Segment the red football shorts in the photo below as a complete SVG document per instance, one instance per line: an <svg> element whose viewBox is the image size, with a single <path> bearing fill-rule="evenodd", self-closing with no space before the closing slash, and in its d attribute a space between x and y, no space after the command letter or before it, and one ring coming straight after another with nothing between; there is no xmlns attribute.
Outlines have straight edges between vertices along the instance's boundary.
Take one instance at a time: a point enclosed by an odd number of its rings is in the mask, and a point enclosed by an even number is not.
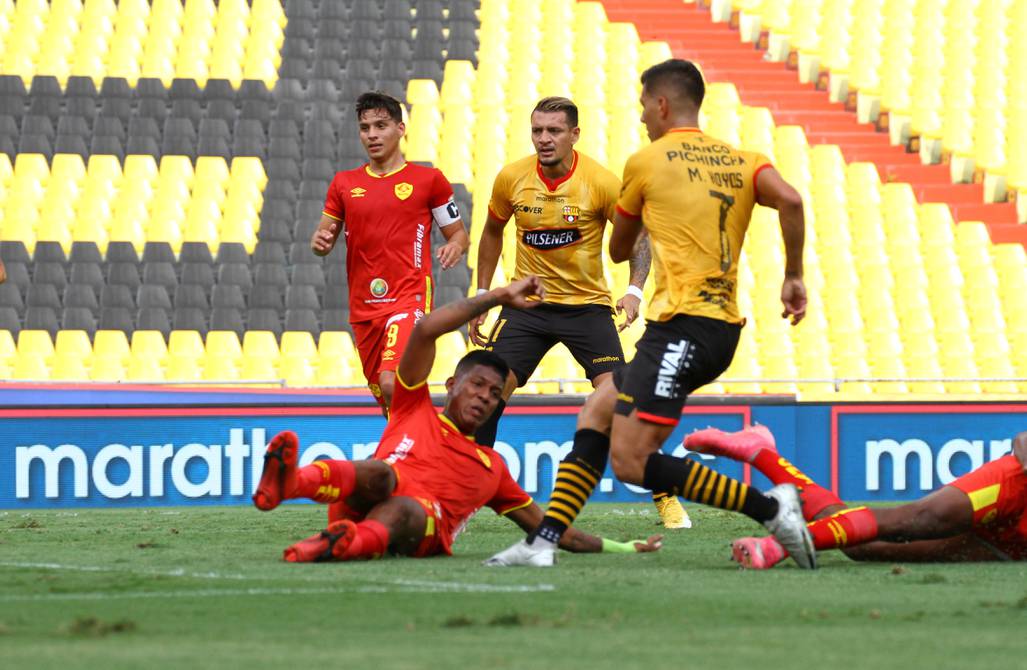
<svg viewBox="0 0 1027 670"><path fill-rule="evenodd" d="M397 475L397 486L392 496L403 496L412 498L423 508L426 516L425 534L413 555L418 558L439 555L452 555L450 539L452 535L451 524L447 523L442 507L435 498L423 492L421 488L407 478L402 477L394 465ZM365 518L365 514L351 508L343 500L328 505L328 519L329 525L334 521L346 519L358 522Z"/></svg>
<svg viewBox="0 0 1027 670"><path fill-rule="evenodd" d="M974 534L1012 560L1027 560L1027 478L1023 466L1017 458L1011 454L990 462L949 484L967 494L973 507Z"/></svg>
<svg viewBox="0 0 1027 670"><path fill-rule="evenodd" d="M356 346L362 365L364 375L370 389L377 399L381 400L379 376L381 371L394 371L398 368L399 360L420 315L417 310L411 309L392 314L388 317L376 320L352 323Z"/></svg>

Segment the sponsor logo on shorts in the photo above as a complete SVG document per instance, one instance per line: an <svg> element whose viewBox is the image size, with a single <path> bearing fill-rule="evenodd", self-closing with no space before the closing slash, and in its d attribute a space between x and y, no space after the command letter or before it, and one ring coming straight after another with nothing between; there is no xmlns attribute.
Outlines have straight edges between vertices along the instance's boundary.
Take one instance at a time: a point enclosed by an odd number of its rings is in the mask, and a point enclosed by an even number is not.
<svg viewBox="0 0 1027 670"><path fill-rule="evenodd" d="M662 358L653 394L658 397L670 399L676 397L678 386L677 378L681 370L689 368L689 362L692 356L690 343L683 339L676 342L668 343Z"/></svg>
<svg viewBox="0 0 1027 670"><path fill-rule="evenodd" d="M617 356L602 356L604 357L593 358L591 363L595 364L611 362L618 362L622 359Z"/></svg>
<svg viewBox="0 0 1027 670"><path fill-rule="evenodd" d="M582 238L581 231L577 228L552 228L554 229L530 230L524 232L522 238L524 244L530 247L544 251L553 250L569 246L578 243Z"/></svg>
<svg viewBox="0 0 1027 670"><path fill-rule="evenodd" d="M370 390L375 398L382 398L382 392L380 386L372 383L368 385Z"/></svg>
<svg viewBox="0 0 1027 670"><path fill-rule="evenodd" d="M565 205L562 212L564 222L574 223L580 219L580 211L579 207L571 205Z"/></svg>
<svg viewBox="0 0 1027 670"><path fill-rule="evenodd" d="M350 193L352 198L359 198L364 197L366 193L366 189L360 187L356 187L352 189L351 188Z"/></svg>
<svg viewBox="0 0 1027 670"><path fill-rule="evenodd" d="M383 352L382 357L382 362L388 362L394 360L396 356L396 352L392 349L388 349Z"/></svg>
<svg viewBox="0 0 1027 670"><path fill-rule="evenodd" d="M414 188L412 184L403 181L402 183L396 184L394 188L394 192L397 198L402 201L406 200L412 195Z"/></svg>
<svg viewBox="0 0 1027 670"><path fill-rule="evenodd" d="M385 279L378 277L380 278L375 278L371 281L369 286L371 294L376 298L382 298L389 292L389 286Z"/></svg>
<svg viewBox="0 0 1027 670"><path fill-rule="evenodd" d="M423 310L419 309L414 309L414 321L416 325L419 321L423 318L425 314Z"/></svg>

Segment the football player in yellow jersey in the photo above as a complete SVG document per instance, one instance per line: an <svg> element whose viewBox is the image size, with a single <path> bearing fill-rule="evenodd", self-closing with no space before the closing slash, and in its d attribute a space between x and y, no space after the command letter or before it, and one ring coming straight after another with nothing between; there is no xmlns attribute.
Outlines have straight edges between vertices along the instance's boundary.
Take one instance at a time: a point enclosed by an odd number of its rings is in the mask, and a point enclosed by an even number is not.
<svg viewBox="0 0 1027 670"><path fill-rule="evenodd" d="M531 114L532 140L536 153L506 165L497 175L490 200L488 217L479 242L477 277L479 294L490 288L503 244L503 230L512 216L518 233L514 279L539 275L546 292L545 302L532 310L504 307L486 340L480 330L484 314L469 322L471 341L498 354L511 368L499 407L476 434L476 442L492 447L505 403L516 388L525 384L546 353L561 341L584 369L588 379L597 387L625 362L611 305L611 294L604 277L602 242L606 224L614 218L621 184L616 176L593 159L573 149L580 135L577 107L570 99L550 96L539 101ZM630 260L630 286L615 306L626 314L621 330L636 319L650 263L648 244L643 236ZM666 528L688 527L691 523L676 497L659 494L653 497ZM598 427L579 421L575 438L575 450L592 450L597 439L606 454L608 426Z"/></svg>
<svg viewBox="0 0 1027 670"><path fill-rule="evenodd" d="M786 265L781 297L785 316L797 324L805 314L806 295L802 277L804 222L801 197L760 154L738 150L698 130L698 115L706 89L698 69L688 61L672 59L651 67L642 74L642 120L653 143L634 154L627 162L609 250L615 263L628 259L643 228L649 236L655 270L655 292L647 313L647 325L632 361L590 395L582 411L597 425L612 420L608 451L598 450L562 462L553 496L564 490L558 510L552 501L541 525L530 537L486 561L491 565L551 565L555 559L554 544L577 515L598 480L585 475L604 469L609 452L615 474L622 481L747 515L766 526L802 568L815 568L816 558L812 540L804 524L797 489L785 483L763 493L692 460L664 455L659 448L677 425L688 393L716 379L730 365L744 321L736 306L736 276L741 247L755 203L778 210L786 251Z"/></svg>

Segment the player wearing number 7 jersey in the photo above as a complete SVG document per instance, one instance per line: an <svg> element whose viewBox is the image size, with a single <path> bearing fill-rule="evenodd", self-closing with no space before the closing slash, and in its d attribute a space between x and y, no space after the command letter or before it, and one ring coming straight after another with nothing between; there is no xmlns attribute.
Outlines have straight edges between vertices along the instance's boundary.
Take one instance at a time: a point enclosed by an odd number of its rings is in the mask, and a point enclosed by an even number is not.
<svg viewBox="0 0 1027 670"><path fill-rule="evenodd" d="M552 555L556 541L579 513L611 457L614 472L622 481L746 515L767 526L801 567L815 568L815 555L809 533L804 526L795 486L777 486L766 494L716 472L693 460L668 456L659 449L678 423L687 395L723 374L732 360L744 322L736 303L738 261L754 205L773 207L779 212L787 259L781 298L785 315L797 323L805 314L806 296L802 279L803 219L802 200L761 154L738 150L698 129L698 116L705 89L699 70L689 61L670 60L649 68L642 76L642 118L652 142L627 160L609 251L614 262L627 261L644 226L650 238L655 291L647 312L647 324L633 360L593 393L582 411L613 423L609 435L596 434L585 449L574 448L561 465L552 497L562 504L551 504L542 524L528 539L491 558L489 565L542 565L539 554Z"/></svg>
<svg viewBox="0 0 1027 670"><path fill-rule="evenodd" d="M416 322L432 307L432 280L431 225L437 225L448 242L434 254L444 271L454 266L469 246L469 239L453 197L453 189L439 169L406 163L399 144L405 130L399 101L380 92L368 92L357 98L356 111L361 141L367 151L368 163L352 170L337 173L329 186L320 223L311 240L312 251L321 257L331 252L341 232L345 237L351 325L367 383L385 412L390 407L398 361Z"/></svg>

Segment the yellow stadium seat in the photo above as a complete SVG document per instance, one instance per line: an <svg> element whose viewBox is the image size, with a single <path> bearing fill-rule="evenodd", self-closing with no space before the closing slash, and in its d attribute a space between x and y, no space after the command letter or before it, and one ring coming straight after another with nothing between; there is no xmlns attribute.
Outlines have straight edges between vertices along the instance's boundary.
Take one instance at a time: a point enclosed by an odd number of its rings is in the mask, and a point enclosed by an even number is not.
<svg viewBox="0 0 1027 670"><path fill-rule="evenodd" d="M159 383L165 381L165 374L164 369L159 361L150 356L132 356L127 367L125 378L126 381L138 383Z"/></svg>
<svg viewBox="0 0 1027 670"><path fill-rule="evenodd" d="M44 358L38 355L19 355L15 361L11 373L11 379L17 381L48 381L50 378L50 371Z"/></svg>
<svg viewBox="0 0 1027 670"><path fill-rule="evenodd" d="M151 357L159 363L163 362L168 353L166 343L163 335L159 331L151 330L138 330L132 333L131 342L131 358Z"/></svg>
<svg viewBox="0 0 1027 670"><path fill-rule="evenodd" d="M237 334L233 331L218 331L212 330L207 333L205 345L205 352L204 357L208 362L215 359L228 360L234 363L242 356L242 348Z"/></svg>
<svg viewBox="0 0 1027 670"><path fill-rule="evenodd" d="M88 360L92 354L92 345L86 332L82 330L60 330L57 334L54 349L55 355L59 357L68 357L77 358L84 361Z"/></svg>
<svg viewBox="0 0 1027 670"><path fill-rule="evenodd" d="M348 386L362 386L364 382L361 372L353 370L346 358L339 356L331 357L321 356L317 361L313 384L319 386L331 386L335 387Z"/></svg>
<svg viewBox="0 0 1027 670"><path fill-rule="evenodd" d="M97 330L94 336L93 347L93 358L104 357L115 358L122 362L130 356L130 350L129 343L124 331L116 330Z"/></svg>
<svg viewBox="0 0 1027 670"><path fill-rule="evenodd" d="M205 381L212 381L227 382L239 380L239 369L233 360L225 358L208 357L203 365L202 378Z"/></svg>
<svg viewBox="0 0 1027 670"><path fill-rule="evenodd" d="M124 365L127 358L112 356L94 356L89 371L89 377L90 381L99 382L119 382L124 380L126 376L126 371Z"/></svg>
<svg viewBox="0 0 1027 670"><path fill-rule="evenodd" d="M9 330L0 330L0 365L9 366L17 354L17 347L13 337Z"/></svg>
<svg viewBox="0 0 1027 670"><path fill-rule="evenodd" d="M29 357L38 357L48 362L54 354L54 347L49 332L42 330L21 330L18 335L17 342L17 352L18 358Z"/></svg>
<svg viewBox="0 0 1027 670"><path fill-rule="evenodd" d="M205 351L203 341L199 332L194 330L175 330L170 333L168 344L168 352L169 356L184 358L199 359L203 358Z"/></svg>
<svg viewBox="0 0 1027 670"><path fill-rule="evenodd" d="M280 363L280 369L281 375L284 379L287 386L292 387L302 387L309 386L315 382L315 370L311 365L310 360L299 356L283 356Z"/></svg>
<svg viewBox="0 0 1027 670"><path fill-rule="evenodd" d="M199 359L193 356L173 355L169 355L166 361L164 376L165 380L176 382L192 382L199 381L202 377L202 367Z"/></svg>
<svg viewBox="0 0 1027 670"><path fill-rule="evenodd" d="M50 372L50 377L52 380L65 382L81 382L88 381L90 377L88 369L83 359L74 355L59 355L55 357L53 366Z"/></svg>
<svg viewBox="0 0 1027 670"><path fill-rule="evenodd" d="M277 363L280 353L277 341L273 333L266 331L247 331L244 336L243 343L243 356L248 358L263 357L270 361L273 364Z"/></svg>
<svg viewBox="0 0 1027 670"><path fill-rule="evenodd" d="M289 331L282 334L280 350L282 356L299 356L310 359L316 357L318 353L318 349L311 334L304 331Z"/></svg>
<svg viewBox="0 0 1027 670"><path fill-rule="evenodd" d="M280 376L274 361L263 355L249 356L244 354L240 367L239 378L243 381L256 381L267 382L280 379Z"/></svg>

